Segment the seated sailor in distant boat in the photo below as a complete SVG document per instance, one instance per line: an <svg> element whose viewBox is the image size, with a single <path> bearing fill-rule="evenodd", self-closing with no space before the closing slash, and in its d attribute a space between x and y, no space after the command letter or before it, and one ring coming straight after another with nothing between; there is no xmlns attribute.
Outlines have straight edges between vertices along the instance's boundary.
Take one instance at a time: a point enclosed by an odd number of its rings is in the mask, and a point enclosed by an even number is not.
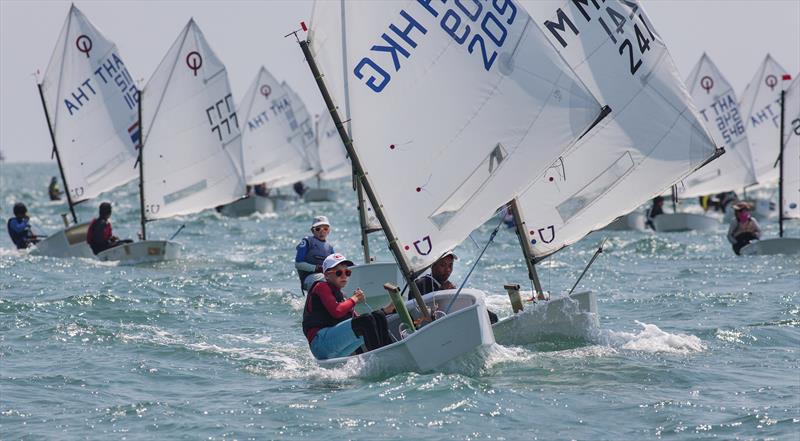
<svg viewBox="0 0 800 441"><path fill-rule="evenodd" d="M269 195L269 190L267 187L266 183L261 183L254 186L255 195L257 196L266 197Z"/></svg>
<svg viewBox="0 0 800 441"><path fill-rule="evenodd" d="M382 309L360 317L354 311L356 304L365 302L364 293L357 287L352 296L346 299L342 291L346 285L351 272L349 268L354 263L341 254L331 254L322 263L324 279L314 282L307 296L303 312L302 327L313 355L319 360L348 356L359 350L364 345L368 351L391 343L386 321L385 314L393 311L391 304Z"/></svg>
<svg viewBox="0 0 800 441"><path fill-rule="evenodd" d="M750 214L750 207L748 203L740 202L733 205L735 215L730 224L727 236L728 240L732 245L734 251L738 256L742 248L755 240L760 240L761 230L759 224Z"/></svg>
<svg viewBox="0 0 800 441"><path fill-rule="evenodd" d="M294 185L293 183L293 188L297 195L301 197L304 195L307 190L307 188L303 183L302 181L297 181Z"/></svg>
<svg viewBox="0 0 800 441"><path fill-rule="evenodd" d="M60 189L58 182L57 177L53 176L48 187L48 192L50 200L53 201L60 200L63 193Z"/></svg>
<svg viewBox="0 0 800 441"><path fill-rule="evenodd" d="M664 198L661 196L656 196L652 201L652 206L648 209L646 217L646 225L650 228L655 231L656 230L655 225L653 221L655 217L659 215L664 214L663 208L664 202Z"/></svg>
<svg viewBox="0 0 800 441"><path fill-rule="evenodd" d="M416 285L422 296L431 292L457 288L453 283L448 280L453 270L454 261L458 258L452 251L448 251L433 264L430 269L430 273L426 273L415 280ZM497 315L487 309L491 323L496 323L498 319ZM408 300L413 299L413 294L409 291Z"/></svg>
<svg viewBox="0 0 800 441"><path fill-rule="evenodd" d="M16 202L13 207L13 211L14 217L10 218L7 223L8 232L11 239L17 249L25 249L34 244L38 243L39 239L32 231L25 204L21 202Z"/></svg>
<svg viewBox="0 0 800 441"><path fill-rule="evenodd" d="M322 264L326 257L335 253L334 247L326 240L330 232L330 224L326 216L317 216L313 218L311 229L312 235L304 237L296 247L295 267L301 282L301 286L304 291L310 290L310 287L314 280L308 276L318 273L323 273Z"/></svg>
<svg viewBox="0 0 800 441"><path fill-rule="evenodd" d="M110 219L112 212L111 204L107 202L102 202L99 207L99 217L92 220L87 231L87 242L95 255L110 248L116 247L125 243L131 243L133 240L119 240L113 233Z"/></svg>

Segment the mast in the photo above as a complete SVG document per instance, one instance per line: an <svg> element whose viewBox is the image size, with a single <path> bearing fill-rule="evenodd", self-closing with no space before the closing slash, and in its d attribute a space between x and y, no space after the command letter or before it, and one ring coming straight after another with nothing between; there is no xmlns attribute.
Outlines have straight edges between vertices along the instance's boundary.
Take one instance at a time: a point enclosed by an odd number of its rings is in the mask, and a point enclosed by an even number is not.
<svg viewBox="0 0 800 441"><path fill-rule="evenodd" d="M311 71L350 158L355 172L357 184L361 186L366 193L389 243L390 249L399 265L401 270L423 316L426 320L430 320L430 316L419 290L413 279L413 274L398 244L397 239L389 225L370 183L366 178L364 171L348 134L340 118L309 47L307 40L300 40L299 43Z"/></svg>
<svg viewBox="0 0 800 441"><path fill-rule="evenodd" d="M144 134L142 123L142 112L141 107L143 90L139 92L137 101L139 129L141 134L140 139L140 143L138 149L138 159L137 159L139 170L139 187L140 209L141 237L142 241L146 240L146 226L145 209L143 183L143 156Z"/></svg>
<svg viewBox="0 0 800 441"><path fill-rule="evenodd" d="M356 187L358 202L359 219L361 234L361 242L363 250L364 260L365 264L369 264L372 260L369 248L369 243L367 217L366 210L363 201L363 191L362 187L358 181L354 167L353 172L354 183Z"/></svg>
<svg viewBox="0 0 800 441"><path fill-rule="evenodd" d="M510 203L510 207L514 219L516 232L528 270L528 277L533 283L535 290L535 297L537 298L544 293L543 292L535 267L534 257L531 253L527 241L526 243L525 225L519 213L517 205L517 200L515 197Z"/></svg>
<svg viewBox="0 0 800 441"><path fill-rule="evenodd" d="M779 211L779 237L783 238L783 191L784 169L783 152L784 154L784 135L785 113L785 90L781 90L780 109L781 109L780 130L780 139L779 146L780 150L778 159L779 163L779 201L778 205Z"/></svg>
<svg viewBox="0 0 800 441"><path fill-rule="evenodd" d="M50 135L53 145L52 151L56 158L62 180L66 191L65 192L72 217L75 224L79 223L78 222L74 207L70 193L70 188L67 183L67 181L60 158L55 137L53 128L49 116L49 114L44 96L42 86L39 82L37 85L38 89L45 115Z"/></svg>
<svg viewBox="0 0 800 441"><path fill-rule="evenodd" d="M677 213L677 207L676 205L678 197L677 196L677 185L673 185L671 189L671 196L673 209L673 213Z"/></svg>

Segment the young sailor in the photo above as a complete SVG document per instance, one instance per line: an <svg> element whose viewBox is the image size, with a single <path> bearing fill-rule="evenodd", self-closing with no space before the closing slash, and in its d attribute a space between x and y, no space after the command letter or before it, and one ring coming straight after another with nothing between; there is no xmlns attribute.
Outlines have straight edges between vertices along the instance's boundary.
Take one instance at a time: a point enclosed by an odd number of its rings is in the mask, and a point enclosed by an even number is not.
<svg viewBox="0 0 800 441"><path fill-rule="evenodd" d="M125 243L131 243L133 240L119 240L113 233L111 224L109 220L112 212L111 204L107 202L102 202L99 207L99 217L92 220L88 228L86 240L95 255L103 251Z"/></svg>
<svg viewBox="0 0 800 441"><path fill-rule="evenodd" d="M454 289L458 288L453 283L448 280L453 270L453 264L457 257L452 251L448 251L431 266L431 271L419 277L414 281L422 295L441 290ZM490 323L496 323L498 319L497 315L487 309L488 314L490 318ZM410 292L408 297L410 301L414 297Z"/></svg>
<svg viewBox="0 0 800 441"><path fill-rule="evenodd" d="M60 200L63 193L60 189L58 182L57 177L53 176L48 187L48 192L50 200L53 201Z"/></svg>
<svg viewBox="0 0 800 441"><path fill-rule="evenodd" d="M38 243L38 237L33 234L27 213L27 209L24 203L18 202L13 205L13 211L14 217L10 218L7 223L7 230L12 241L18 249L25 249L33 244Z"/></svg>
<svg viewBox="0 0 800 441"><path fill-rule="evenodd" d="M309 276L316 273L323 273L322 264L326 257L335 253L333 246L327 242L327 238L330 232L330 224L326 216L317 216L313 218L311 229L312 235L304 237L296 247L295 267L301 282L301 288L305 291L310 290L310 286L315 280Z"/></svg>
<svg viewBox="0 0 800 441"><path fill-rule="evenodd" d="M355 305L366 300L361 288L357 288L351 297L345 299L342 290L346 285L351 272L349 268L354 263L341 254L332 254L324 260L322 266L324 280L315 282L308 293L303 313L302 329L307 339L313 355L319 360L348 356L365 344L368 350L378 348L390 342L386 325L385 313L390 311L390 306L363 317L357 317L354 311Z"/></svg>
<svg viewBox="0 0 800 441"><path fill-rule="evenodd" d="M732 245L735 254L739 255L742 248L754 240L759 240L761 232L760 227L755 219L751 217L749 203L740 202L733 205L735 215L730 224L727 236L727 238Z"/></svg>
<svg viewBox="0 0 800 441"><path fill-rule="evenodd" d="M648 209L646 217L646 225L650 228L655 231L654 218L659 215L664 214L663 208L664 202L664 198L661 196L656 196L652 201L652 206Z"/></svg>

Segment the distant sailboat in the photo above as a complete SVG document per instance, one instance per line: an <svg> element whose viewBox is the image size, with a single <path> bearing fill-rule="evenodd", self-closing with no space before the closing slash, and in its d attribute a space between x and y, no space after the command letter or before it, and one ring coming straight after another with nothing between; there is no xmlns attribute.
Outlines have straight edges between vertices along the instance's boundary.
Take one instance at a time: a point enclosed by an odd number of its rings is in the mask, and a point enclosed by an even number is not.
<svg viewBox="0 0 800 441"><path fill-rule="evenodd" d="M269 196L260 195L258 190L244 198L222 207L221 213L231 216L246 216L256 212L272 212L283 207L284 199L279 195L274 193L278 188L312 176L312 168L305 149L313 141L310 120L301 124L297 118L297 110L303 111L304 107L297 96L293 94L266 69L262 66L244 96L239 108L242 124L242 159L246 184L254 188L261 185L267 189Z"/></svg>
<svg viewBox="0 0 800 441"><path fill-rule="evenodd" d="M316 177L317 186L307 189L303 199L307 202L316 202L333 201L337 198L335 189L322 187L322 182L341 178L351 175L352 168L344 146L328 111L324 109L317 117L315 123L315 141L319 166L319 171Z"/></svg>
<svg viewBox="0 0 800 441"><path fill-rule="evenodd" d="M103 36L91 23L78 8L72 5L39 88L40 95L53 144L53 153L58 163L65 190L73 224L39 242L31 253L57 257L95 257L85 240L89 223L79 223L74 206L130 181L136 177L135 162L135 148L140 144L140 132L137 119L138 105L138 91L114 43Z"/></svg>
<svg viewBox="0 0 800 441"><path fill-rule="evenodd" d="M541 34L525 11L511 3L481 3L476 16L467 16L454 5L378 2L355 5L345 2L315 2L310 40L300 42L354 167L356 175L373 208L415 301L406 304L413 317L429 317L438 306L453 305L448 314L404 337L397 330L397 318L390 318L389 329L399 342L353 357L318 361L321 366L335 366L353 358L401 370L433 370L459 355L467 354L494 341L480 290L468 289L437 292L422 297L412 279L461 242L528 183L531 175L539 175L598 118L603 109L579 82ZM495 20L503 38L496 41L503 55L469 51L467 38L439 27L439 14L454 14L462 20ZM487 38L478 25L468 29L481 39ZM341 120L336 105L343 105Z"/></svg>
<svg viewBox="0 0 800 441"><path fill-rule="evenodd" d="M740 108L746 124L746 131L750 146L755 174L760 185L767 185L777 183L779 171L775 166L776 154L776 147L780 142L780 111L781 79L789 73L768 54L754 75L741 97Z"/></svg>
<svg viewBox="0 0 800 441"><path fill-rule="evenodd" d="M779 237L752 242L741 249L741 255L800 254L800 238L792 238L784 237L784 219L800 219L800 73L785 90L781 89L780 102L780 134L778 167L779 171ZM791 78L785 74L781 77L787 81Z"/></svg>
<svg viewBox="0 0 800 441"><path fill-rule="evenodd" d="M708 55L704 53L687 78L686 84L706 127L717 142L723 144L726 153L719 159L690 175L673 188L673 198L689 198L738 190L753 185L757 182L745 128L745 121L739 109L738 101L732 87L723 76ZM676 212L658 215L654 220L656 231L663 232L697 230L713 230L721 226L717 218L694 213L680 213Z"/></svg>
<svg viewBox="0 0 800 441"><path fill-rule="evenodd" d="M150 221L194 213L235 200L244 194L241 158L241 140L238 117L224 65L209 46L198 26L192 18L184 28L142 91L140 97L140 123L143 133L138 165L140 176L141 241L112 248L97 255L102 260L135 262L174 259L179 256L180 244L171 240L147 240L146 223Z"/></svg>

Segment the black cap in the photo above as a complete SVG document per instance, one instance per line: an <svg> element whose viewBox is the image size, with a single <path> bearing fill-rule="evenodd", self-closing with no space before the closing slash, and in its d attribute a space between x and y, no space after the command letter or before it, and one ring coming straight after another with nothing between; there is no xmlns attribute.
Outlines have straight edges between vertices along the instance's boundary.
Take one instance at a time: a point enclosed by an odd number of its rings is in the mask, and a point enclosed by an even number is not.
<svg viewBox="0 0 800 441"><path fill-rule="evenodd" d="M20 202L18 202L14 204L13 208L13 212L15 216L25 216L27 212L27 209L24 203Z"/></svg>
<svg viewBox="0 0 800 441"><path fill-rule="evenodd" d="M108 202L104 202L100 204L99 209L99 215L102 217L110 216L112 211L112 208L110 203Z"/></svg>

